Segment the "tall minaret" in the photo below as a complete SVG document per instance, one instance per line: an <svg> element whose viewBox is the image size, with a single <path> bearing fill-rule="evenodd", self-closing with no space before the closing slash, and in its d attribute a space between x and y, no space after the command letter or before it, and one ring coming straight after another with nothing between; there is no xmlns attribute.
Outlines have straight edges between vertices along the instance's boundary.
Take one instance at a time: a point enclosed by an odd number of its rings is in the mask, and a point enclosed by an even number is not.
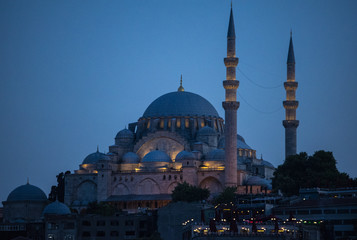
<svg viewBox="0 0 357 240"><path fill-rule="evenodd" d="M295 80L295 59L294 54L292 37L292 33L290 33L290 40L288 56L287 61L287 82L284 82L284 86L286 91L286 101L283 101L283 105L286 111L286 120L283 120L283 125L285 128L285 158L291 155L295 155L297 152L296 148L297 136L297 127L299 126L299 122L296 118L296 110L298 106L298 101L296 101L295 94L298 84Z"/></svg>
<svg viewBox="0 0 357 240"><path fill-rule="evenodd" d="M231 9L229 23L227 37L227 58L224 58L224 63L226 67L226 80L223 81L223 85L225 89L225 101L221 103L225 111L225 186L228 187L232 186L237 187L237 110L239 107L239 102L236 101L236 94L239 83L236 79L236 67L238 64L238 58L236 57L235 40L235 31L232 7L231 5Z"/></svg>

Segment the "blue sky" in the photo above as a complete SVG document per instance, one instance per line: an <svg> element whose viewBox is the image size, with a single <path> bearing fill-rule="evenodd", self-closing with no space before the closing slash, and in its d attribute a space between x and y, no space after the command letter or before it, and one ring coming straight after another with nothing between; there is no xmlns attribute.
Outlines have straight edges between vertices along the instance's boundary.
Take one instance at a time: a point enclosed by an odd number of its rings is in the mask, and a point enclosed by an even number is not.
<svg viewBox="0 0 357 240"><path fill-rule="evenodd" d="M0 2L0 100L1 116L0 153L2 165L0 169L0 200L5 200L10 191L30 179L30 183L40 187L48 194L51 185L56 184L56 174L62 171L75 170L87 155L95 151L98 144L101 151L108 152L108 146L113 144L116 133L129 123L134 122L142 115L149 103L167 92L176 91L182 73L185 90L199 94L211 102L223 118L224 114L221 103L224 99L223 81L225 77L225 67L223 62L226 52L226 37L231 1L206 0L154 1L135 0L113 1L35 1L6 0ZM286 79L286 63L290 28L293 32L296 63L297 99L300 103L297 114L300 125L298 129L298 151L305 151L310 154L319 149L332 151L338 163L338 169L347 173L353 177L357 177L356 105L357 47L357 2L353 0L336 1L330 0L311 1L307 0L291 1L242 0L233 2L239 62L237 74L240 85L238 92L241 105L238 111L238 131L257 152L276 166L282 163L284 158L284 129L281 123L285 116L282 104L286 94L282 84Z"/></svg>

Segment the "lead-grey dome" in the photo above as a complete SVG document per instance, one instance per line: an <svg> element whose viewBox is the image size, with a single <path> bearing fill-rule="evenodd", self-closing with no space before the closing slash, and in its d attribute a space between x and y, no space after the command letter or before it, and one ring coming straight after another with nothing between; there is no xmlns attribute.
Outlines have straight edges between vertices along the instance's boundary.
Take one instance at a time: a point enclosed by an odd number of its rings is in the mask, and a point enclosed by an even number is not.
<svg viewBox="0 0 357 240"><path fill-rule="evenodd" d="M143 157L142 162L171 162L171 160L169 156L164 152L159 150L155 150L155 151L150 152Z"/></svg>
<svg viewBox="0 0 357 240"><path fill-rule="evenodd" d="M71 214L71 212L69 208L65 204L60 202L57 199L56 201L47 205L43 211L42 215L64 215Z"/></svg>
<svg viewBox="0 0 357 240"><path fill-rule="evenodd" d="M146 118L151 117L166 117L173 116L171 117L180 116L196 116L215 117L220 118L216 110L211 103L204 98L196 94L188 92L178 91L177 92L173 92L162 95L151 103L146 110L142 116Z"/></svg>
<svg viewBox="0 0 357 240"><path fill-rule="evenodd" d="M131 131L127 129L124 129L120 131L116 134L115 141L116 145L127 144L129 144L133 142L134 138L134 133Z"/></svg>
<svg viewBox="0 0 357 240"><path fill-rule="evenodd" d="M212 136L217 135L217 132L212 128L208 126L206 126L202 128L198 131L198 135L201 136Z"/></svg>
<svg viewBox="0 0 357 240"><path fill-rule="evenodd" d="M208 153L206 157L206 161L223 161L224 163L225 159L225 150L221 149L215 149L213 150Z"/></svg>
<svg viewBox="0 0 357 240"><path fill-rule="evenodd" d="M83 160L82 164L95 164L100 160L108 160L109 162L110 158L110 157L103 153L99 152L98 148L97 151L97 152L90 154Z"/></svg>
<svg viewBox="0 0 357 240"><path fill-rule="evenodd" d="M126 153L123 157L123 162L126 163L138 163L140 160L139 156L135 153L133 152L130 152Z"/></svg>
<svg viewBox="0 0 357 240"><path fill-rule="evenodd" d="M238 134L237 135L237 148L240 149L247 149L252 150L252 148L248 145L246 143L243 137ZM219 148L224 149L225 147L225 137L223 137L219 140L218 147Z"/></svg>
<svg viewBox="0 0 357 240"><path fill-rule="evenodd" d="M46 194L39 188L28 183L24 185L22 185L13 190L8 196L7 201L43 201L47 200Z"/></svg>
<svg viewBox="0 0 357 240"><path fill-rule="evenodd" d="M250 186L258 186L267 187L267 189L272 189L272 187L269 181L260 177L256 176L252 176L250 177L246 180L245 185Z"/></svg>
<svg viewBox="0 0 357 240"><path fill-rule="evenodd" d="M194 154L191 152L186 151L182 150L184 151L179 152L176 156L175 162L182 162L184 160L194 160L196 159Z"/></svg>

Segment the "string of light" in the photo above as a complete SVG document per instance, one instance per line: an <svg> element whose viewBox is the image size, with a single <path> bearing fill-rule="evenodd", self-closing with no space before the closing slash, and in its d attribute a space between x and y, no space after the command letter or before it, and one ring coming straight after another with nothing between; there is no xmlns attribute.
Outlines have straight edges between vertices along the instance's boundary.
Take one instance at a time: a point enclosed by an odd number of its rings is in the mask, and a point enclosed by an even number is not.
<svg viewBox="0 0 357 240"><path fill-rule="evenodd" d="M272 111L263 111L257 108L252 105L240 94L238 93L240 92L237 92L238 96L250 107L254 110L262 114L273 114L282 110L284 108L281 106L278 108Z"/></svg>
<svg viewBox="0 0 357 240"><path fill-rule="evenodd" d="M246 79L255 85L261 88L266 89L274 89L279 88L283 86L283 84L281 84L274 86L265 86L261 85L254 81L249 77L238 67L237 68L238 70L242 75Z"/></svg>

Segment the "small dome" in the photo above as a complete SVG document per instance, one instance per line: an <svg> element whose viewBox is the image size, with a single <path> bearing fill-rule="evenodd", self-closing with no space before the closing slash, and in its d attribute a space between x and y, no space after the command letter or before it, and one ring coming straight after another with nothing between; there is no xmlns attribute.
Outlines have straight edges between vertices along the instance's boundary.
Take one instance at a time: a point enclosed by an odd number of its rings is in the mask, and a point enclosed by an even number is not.
<svg viewBox="0 0 357 240"><path fill-rule="evenodd" d="M237 148L240 149L253 149L248 145L247 145L243 137L237 134ZM225 137L224 137L219 140L218 148L224 149L225 147Z"/></svg>
<svg viewBox="0 0 357 240"><path fill-rule="evenodd" d="M175 162L176 160L176 162L180 162L184 160L194 160L196 159L194 154L191 152L186 151L183 151L179 152L176 156Z"/></svg>
<svg viewBox="0 0 357 240"><path fill-rule="evenodd" d="M139 157L136 153L132 152L130 152L126 153L123 157L123 163L136 163L140 162L140 158Z"/></svg>
<svg viewBox="0 0 357 240"><path fill-rule="evenodd" d="M211 151L207 154L206 158L206 161L225 161L225 150L221 149L215 149Z"/></svg>
<svg viewBox="0 0 357 240"><path fill-rule="evenodd" d="M263 160L262 161L262 165L275 169L275 168L270 162Z"/></svg>
<svg viewBox="0 0 357 240"><path fill-rule="evenodd" d="M171 162L171 160L169 156L164 152L162 151L157 150L147 153L142 160L142 162Z"/></svg>
<svg viewBox="0 0 357 240"><path fill-rule="evenodd" d="M129 144L133 142L134 138L134 133L126 128L118 132L115 138L115 141L116 145L125 144Z"/></svg>
<svg viewBox="0 0 357 240"><path fill-rule="evenodd" d="M208 126L206 126L202 128L198 131L198 135L201 136L208 136L217 135L217 132L212 128Z"/></svg>
<svg viewBox="0 0 357 240"><path fill-rule="evenodd" d="M269 181L260 177L256 176L252 176L250 177L246 180L245 185L252 186L260 186L267 187L269 189L273 188L272 187Z"/></svg>
<svg viewBox="0 0 357 240"><path fill-rule="evenodd" d="M60 202L57 200L54 202L53 202L46 206L44 210L43 211L42 215L64 215L71 214L71 212L69 208L65 204Z"/></svg>
<svg viewBox="0 0 357 240"><path fill-rule="evenodd" d="M39 188L30 184L25 184L27 185L22 185L13 190L8 196L7 201L46 201L47 199L46 194Z"/></svg>
<svg viewBox="0 0 357 240"><path fill-rule="evenodd" d="M82 164L95 164L100 160L107 160L107 161L111 160L110 157L103 153L99 152L98 148L97 151L97 152L90 154L83 160Z"/></svg>

